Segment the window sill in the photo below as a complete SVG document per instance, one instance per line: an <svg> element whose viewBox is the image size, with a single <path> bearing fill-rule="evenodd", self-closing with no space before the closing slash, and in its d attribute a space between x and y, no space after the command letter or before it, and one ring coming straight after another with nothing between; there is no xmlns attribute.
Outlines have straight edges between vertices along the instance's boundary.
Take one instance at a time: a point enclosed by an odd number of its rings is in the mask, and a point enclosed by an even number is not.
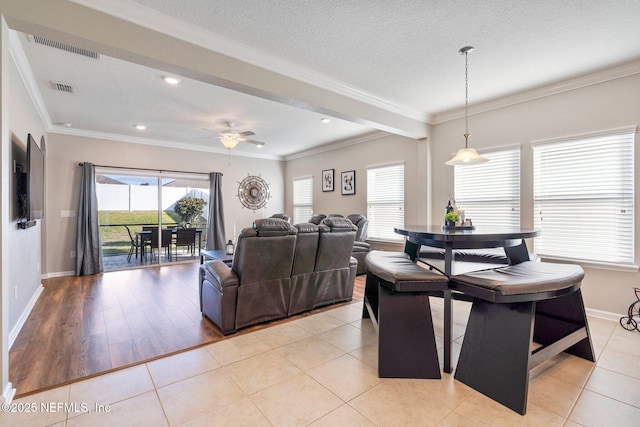
<svg viewBox="0 0 640 427"><path fill-rule="evenodd" d="M625 272L636 273L639 271L640 267L634 264L629 264L613 263L589 261L585 260L557 257L538 255L544 261L555 261L565 263L572 263L581 265L583 267L588 268L608 270Z"/></svg>

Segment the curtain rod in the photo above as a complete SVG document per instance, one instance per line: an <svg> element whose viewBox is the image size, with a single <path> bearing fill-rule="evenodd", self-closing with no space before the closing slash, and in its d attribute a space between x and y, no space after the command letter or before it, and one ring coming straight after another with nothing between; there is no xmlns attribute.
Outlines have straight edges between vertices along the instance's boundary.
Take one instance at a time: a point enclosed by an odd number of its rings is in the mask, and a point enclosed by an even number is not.
<svg viewBox="0 0 640 427"><path fill-rule="evenodd" d="M126 167L110 166L104 165L100 165L94 164L95 167L111 168L116 169L139 170L143 171L160 172L160 173L167 172L175 173L188 174L208 175L210 173L204 172L192 172L188 171L166 170L152 169L148 168ZM77 166L83 166L84 163L80 162Z"/></svg>

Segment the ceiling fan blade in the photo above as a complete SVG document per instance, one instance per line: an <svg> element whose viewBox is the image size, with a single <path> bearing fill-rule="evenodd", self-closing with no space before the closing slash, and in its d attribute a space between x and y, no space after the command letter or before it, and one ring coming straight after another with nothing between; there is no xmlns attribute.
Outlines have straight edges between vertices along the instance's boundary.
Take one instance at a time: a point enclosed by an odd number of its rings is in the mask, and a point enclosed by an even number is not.
<svg viewBox="0 0 640 427"><path fill-rule="evenodd" d="M242 142L245 142L253 144L257 146L264 146L267 144L265 143L260 141L249 139L241 139Z"/></svg>
<svg viewBox="0 0 640 427"><path fill-rule="evenodd" d="M251 136L255 135L255 133L251 131L247 131L243 132L237 133L237 136L240 137L244 137Z"/></svg>
<svg viewBox="0 0 640 427"><path fill-rule="evenodd" d="M217 131L207 128L203 127L201 129L205 131L214 133L218 133Z"/></svg>

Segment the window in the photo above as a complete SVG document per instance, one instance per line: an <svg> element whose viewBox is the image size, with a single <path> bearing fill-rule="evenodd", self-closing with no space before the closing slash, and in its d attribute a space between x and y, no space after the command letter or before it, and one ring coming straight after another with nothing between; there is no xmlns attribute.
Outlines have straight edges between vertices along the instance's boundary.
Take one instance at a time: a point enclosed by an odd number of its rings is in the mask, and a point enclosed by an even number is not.
<svg viewBox="0 0 640 427"><path fill-rule="evenodd" d="M313 213L313 177L304 177L304 178L293 179L293 223L296 224L309 221Z"/></svg>
<svg viewBox="0 0 640 427"><path fill-rule="evenodd" d="M534 165L534 226L541 230L541 236L536 238L535 251L542 256L573 259L611 264L631 264L634 260L634 189L633 150L635 127L572 138L533 143Z"/></svg>
<svg viewBox="0 0 640 427"><path fill-rule="evenodd" d="M394 232L394 227L404 227L404 164L393 164L367 168L367 217L369 221L368 232L368 239L390 241L402 241L403 237Z"/></svg>
<svg viewBox="0 0 640 427"><path fill-rule="evenodd" d="M519 147L504 150L482 153L490 162L467 166L454 166L454 191L456 204L459 209L464 210L466 218L471 219L474 224L485 226L520 226L520 149Z"/></svg>

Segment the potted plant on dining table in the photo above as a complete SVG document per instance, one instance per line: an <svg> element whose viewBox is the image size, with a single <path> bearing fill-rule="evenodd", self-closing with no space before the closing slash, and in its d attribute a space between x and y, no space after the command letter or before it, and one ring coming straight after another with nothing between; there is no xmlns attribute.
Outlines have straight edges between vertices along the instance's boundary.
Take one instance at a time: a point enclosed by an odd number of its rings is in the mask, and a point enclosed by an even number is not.
<svg viewBox="0 0 640 427"><path fill-rule="evenodd" d="M447 212L445 216L445 226L450 227L451 227L455 226L458 220L458 214L455 212Z"/></svg>

